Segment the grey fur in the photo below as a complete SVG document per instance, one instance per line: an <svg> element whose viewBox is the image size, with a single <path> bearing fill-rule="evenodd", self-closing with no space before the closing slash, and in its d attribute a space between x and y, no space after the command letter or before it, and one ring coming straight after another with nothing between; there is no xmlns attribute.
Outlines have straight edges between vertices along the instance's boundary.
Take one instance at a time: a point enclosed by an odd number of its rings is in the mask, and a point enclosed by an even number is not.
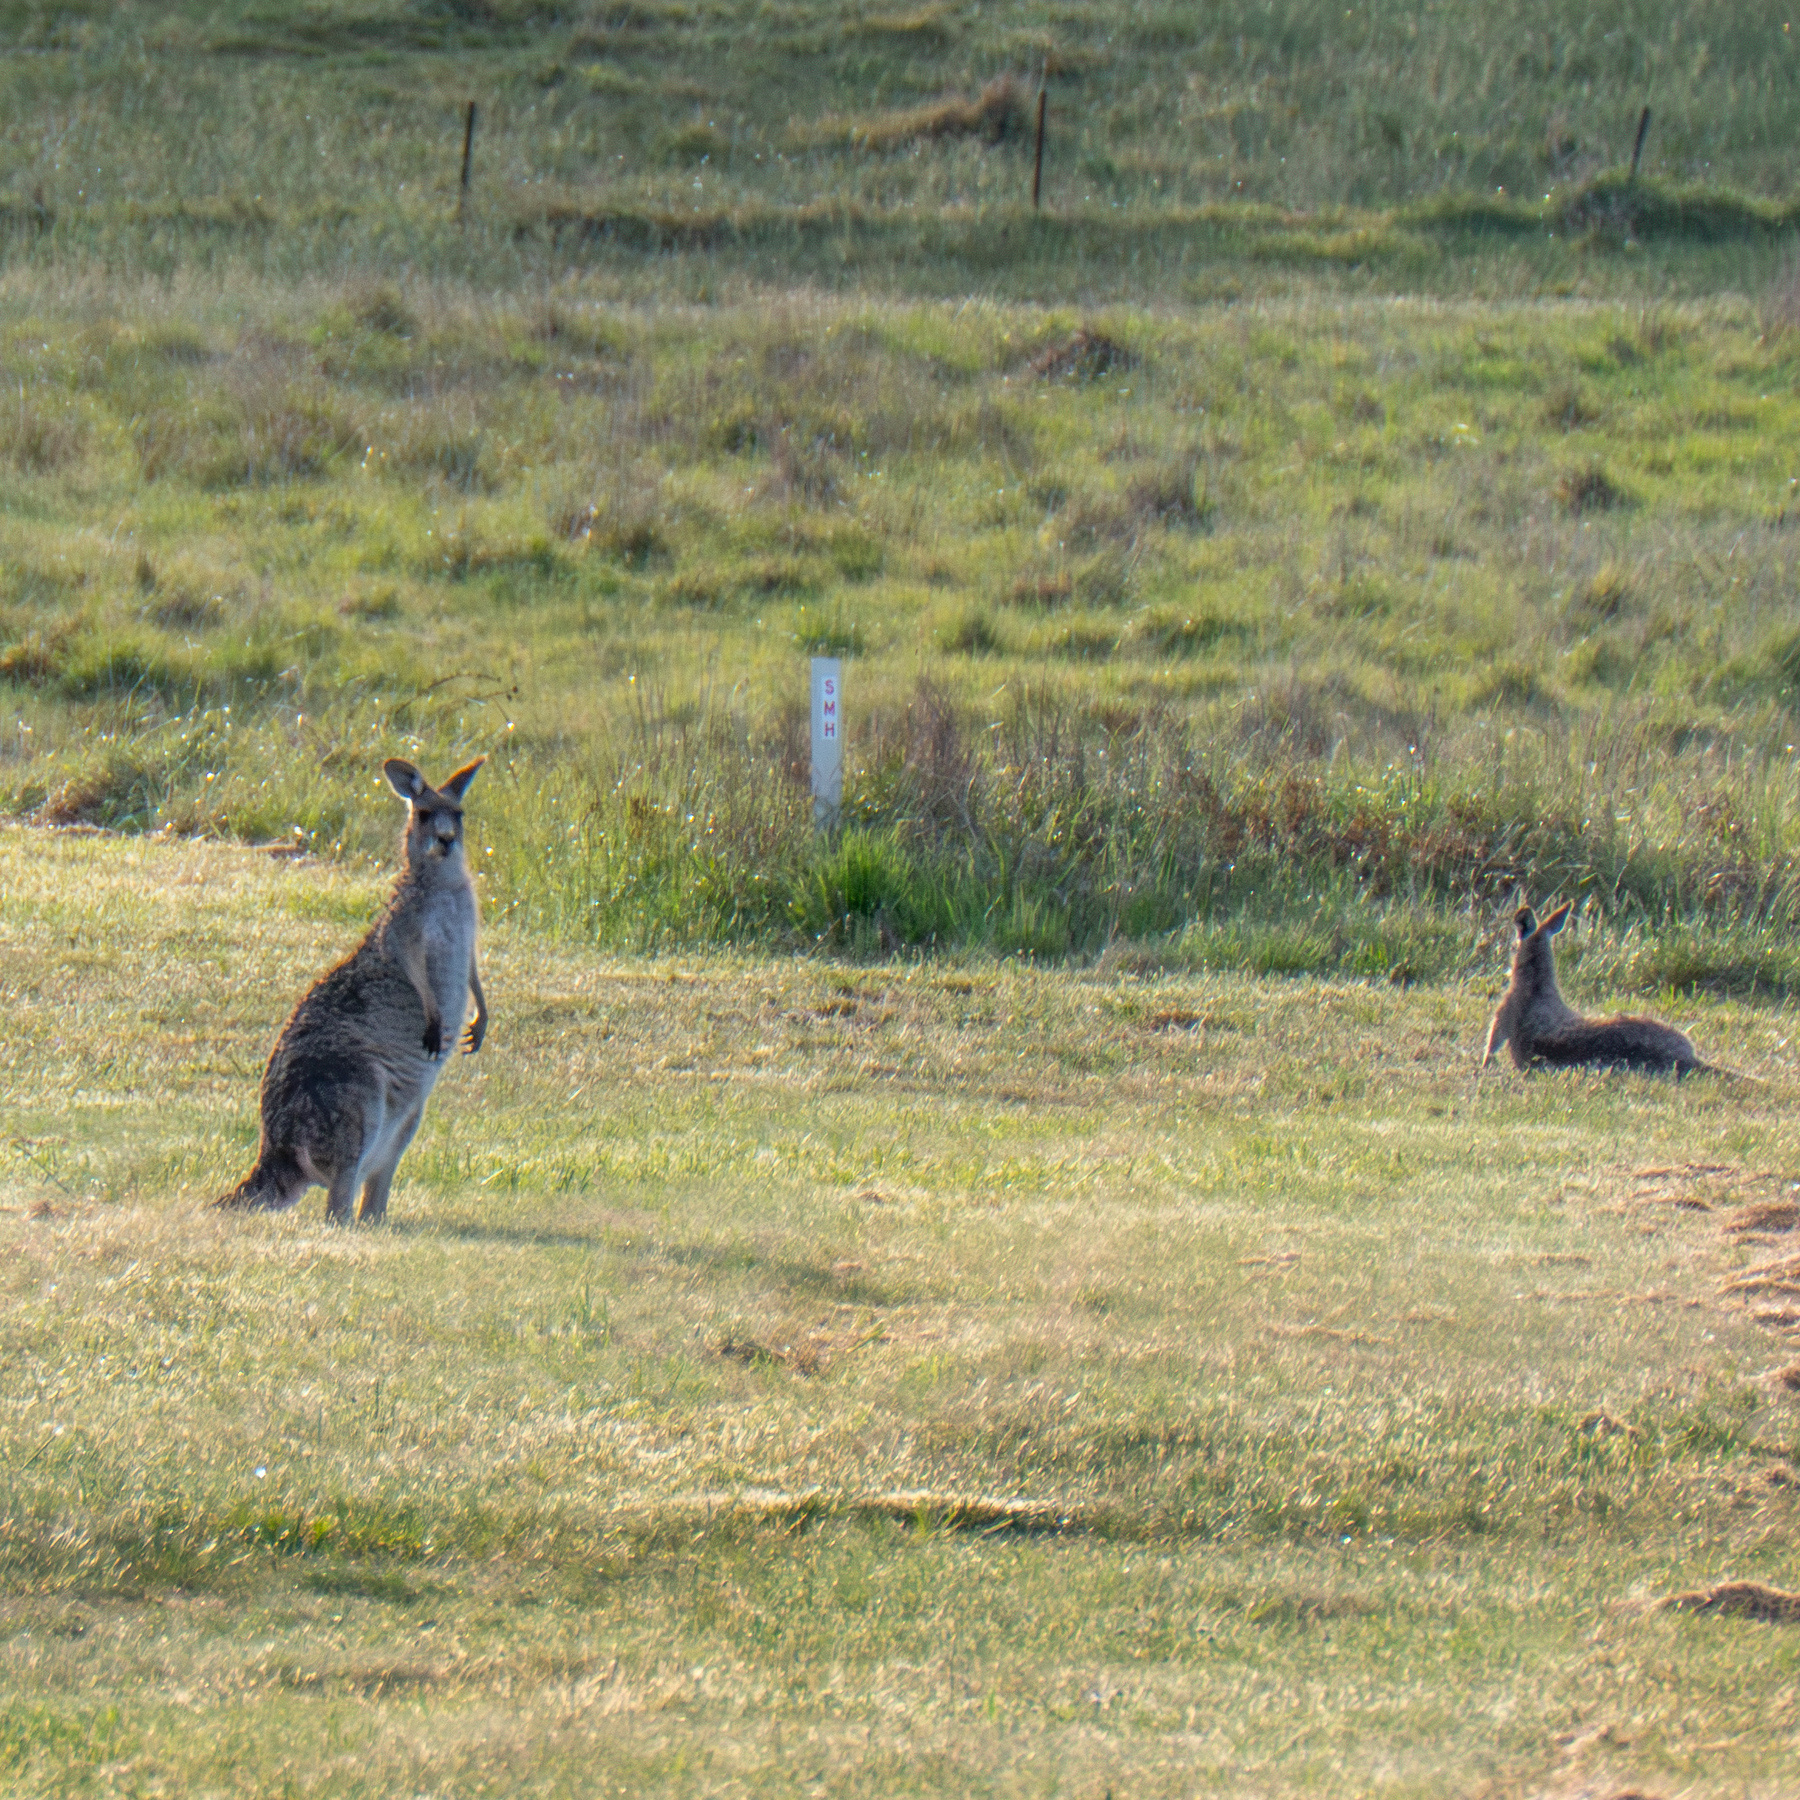
<svg viewBox="0 0 1800 1800"><path fill-rule="evenodd" d="M1505 1044L1516 1066L1593 1066L1674 1072L1678 1076L1693 1070L1707 1070L1686 1035L1665 1023L1644 1016L1622 1015L1597 1020L1587 1019L1568 1006L1558 990L1551 939L1563 926L1571 908L1566 903L1539 923L1528 905L1514 915L1518 933L1510 981L1492 1021L1482 1060L1484 1070L1495 1051Z"/></svg>
<svg viewBox="0 0 1800 1800"><path fill-rule="evenodd" d="M360 1186L360 1221L381 1220L398 1160L418 1127L427 1098L446 1060L445 1021L454 1041L472 995L477 1013L461 1040L466 1054L480 1050L489 1018L475 958L477 908L463 847L462 797L484 759L479 757L433 789L414 765L395 758L384 765L385 776L409 807L403 842L404 866L388 902L359 947L306 992L279 1034L262 1078L260 1152L253 1172L215 1204L229 1208L286 1209L314 1183L328 1188L327 1217L347 1224Z"/></svg>

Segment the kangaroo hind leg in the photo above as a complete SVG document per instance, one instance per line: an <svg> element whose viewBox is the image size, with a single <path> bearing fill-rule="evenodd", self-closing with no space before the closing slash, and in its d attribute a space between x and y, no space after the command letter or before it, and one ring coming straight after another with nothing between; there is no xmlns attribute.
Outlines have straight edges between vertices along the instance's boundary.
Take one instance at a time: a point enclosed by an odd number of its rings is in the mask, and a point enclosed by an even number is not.
<svg viewBox="0 0 1800 1800"><path fill-rule="evenodd" d="M420 1099L402 1121L364 1182L358 1223L375 1224L384 1220L391 1185L400 1159L419 1126L425 1103Z"/></svg>
<svg viewBox="0 0 1800 1800"><path fill-rule="evenodd" d="M352 1222L355 1197L362 1180L369 1150L379 1142L386 1107L378 1095L363 1110L360 1119L353 1114L342 1117L331 1150L326 1214L329 1222L346 1225ZM314 1161L325 1160L315 1154Z"/></svg>

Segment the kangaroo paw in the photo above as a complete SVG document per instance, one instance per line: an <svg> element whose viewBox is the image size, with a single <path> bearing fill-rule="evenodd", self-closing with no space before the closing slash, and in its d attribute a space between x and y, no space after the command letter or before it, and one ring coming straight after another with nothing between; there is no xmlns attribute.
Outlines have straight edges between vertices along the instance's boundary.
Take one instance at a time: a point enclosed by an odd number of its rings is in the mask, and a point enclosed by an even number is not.
<svg viewBox="0 0 1800 1800"><path fill-rule="evenodd" d="M442 1025L439 1019L427 1020L423 1038L423 1049L429 1056L436 1057L442 1052Z"/></svg>
<svg viewBox="0 0 1800 1800"><path fill-rule="evenodd" d="M465 1054L474 1054L480 1050L483 1039L483 1033L473 1022L465 1032L462 1041L462 1047Z"/></svg>

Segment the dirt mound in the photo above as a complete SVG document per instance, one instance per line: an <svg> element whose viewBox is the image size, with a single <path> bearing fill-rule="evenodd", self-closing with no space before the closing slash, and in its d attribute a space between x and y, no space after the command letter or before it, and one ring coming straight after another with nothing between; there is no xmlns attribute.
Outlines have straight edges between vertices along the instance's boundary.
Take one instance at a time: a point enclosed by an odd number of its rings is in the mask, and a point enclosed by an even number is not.
<svg viewBox="0 0 1800 1800"><path fill-rule="evenodd" d="M1749 1268L1727 1279L1723 1284L1723 1291L1731 1295L1800 1296L1800 1256L1790 1256Z"/></svg>
<svg viewBox="0 0 1800 1800"><path fill-rule="evenodd" d="M1743 1207L1723 1223L1721 1229L1734 1236L1752 1233L1785 1233L1800 1226L1800 1202L1789 1197L1756 1202Z"/></svg>
<svg viewBox="0 0 1800 1800"><path fill-rule="evenodd" d="M813 1375L821 1370L824 1360L820 1346L808 1338L795 1343L766 1342L732 1331L726 1331L714 1346L717 1355L724 1360L735 1361L746 1366L769 1365L786 1368L799 1375Z"/></svg>
<svg viewBox="0 0 1800 1800"><path fill-rule="evenodd" d="M1011 74L993 79L973 98L949 97L933 105L882 114L859 120L825 122L812 134L820 140L842 135L858 148L889 151L911 143L976 137L990 146L1027 137L1032 122L1033 94L1028 82Z"/></svg>
<svg viewBox="0 0 1800 1800"><path fill-rule="evenodd" d="M1602 1409L1589 1414L1579 1422L1577 1429L1582 1435L1599 1439L1622 1436L1634 1441L1640 1439L1641 1433L1637 1428L1616 1418Z"/></svg>
<svg viewBox="0 0 1800 1800"><path fill-rule="evenodd" d="M1083 327L1067 339L1044 347L1030 361L1031 372L1042 379L1097 380L1138 367L1142 360L1136 353L1103 333Z"/></svg>

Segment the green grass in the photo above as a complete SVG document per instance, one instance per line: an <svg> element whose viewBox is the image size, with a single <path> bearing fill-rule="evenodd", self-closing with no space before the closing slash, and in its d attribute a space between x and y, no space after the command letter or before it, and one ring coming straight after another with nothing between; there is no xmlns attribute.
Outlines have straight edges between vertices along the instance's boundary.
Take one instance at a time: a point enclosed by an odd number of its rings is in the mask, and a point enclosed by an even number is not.
<svg viewBox="0 0 1800 1800"><path fill-rule="evenodd" d="M1725 1576L1792 1584L1796 1450L1791 1396L1756 1377L1787 1359L1780 1301L1724 1291L1735 1269L1785 1257L1783 1236L1733 1237L1744 1204L1783 1198L1795 1150L1787 1007L1699 1001L1676 1016L1749 1082L1471 1075L1488 1002L1478 987L978 967L867 970L749 958L617 962L504 927L487 940L490 1046L454 1069L406 1163L388 1231L327 1232L316 1199L280 1220L224 1218L199 1210L251 1154L255 1076L274 1020L377 898L367 878L224 847L12 832L0 833L5 1351L0 1420L5 1765L18 1792L207 1791L249 1781L301 1793L801 1792L1435 1793L1476 1779L1521 1795L1567 1779L1714 1793L1780 1781L1793 1756L1793 1646L1782 1627L1656 1612L1658 1597Z"/></svg>
<svg viewBox="0 0 1800 1800"><path fill-rule="evenodd" d="M1193 946L1200 961L1436 978L1477 968L1514 888L1582 897L1588 917L1631 939L1626 985L1788 989L1797 892L1792 507L1795 338L1741 300L1677 308L1294 304L1189 314L794 300L675 314L599 303L580 286L528 301L479 303L440 287L198 288L176 308L136 290L86 320L22 272L0 356L19 381L13 502L1 522L0 670L15 722L0 740L0 799L34 819L378 850L391 827L374 768L397 740L434 759L487 750L507 794L480 846L493 906L555 936L621 946L717 941L828 946L862 956L933 946L1088 959L1121 942ZM806 791L806 657L849 655L849 837L817 841Z"/></svg>
<svg viewBox="0 0 1800 1800"><path fill-rule="evenodd" d="M1515 10L1502 21L1468 4L1192 8L1155 1L1109 10L1010 3L850 10L827 4L439 5L391 0L380 6L10 6L0 186L13 255L56 265L70 258L165 274L223 263L291 277L404 267L492 284L595 263L642 290L707 295L748 280L1071 298L1097 291L1176 299L1333 277L1357 285L1466 292L1474 261L1488 280L1561 286L1718 285L1721 245L1765 238L1787 220L1796 114L1793 34L1766 7L1714 5L1703 22L1653 4ZM1028 212L1033 87L1047 72L1050 113L1044 218ZM479 101L472 208L456 221L463 106ZM1654 116L1637 193L1618 189L1645 103ZM682 267L643 269L644 252L675 252Z"/></svg>
<svg viewBox="0 0 1800 1800"><path fill-rule="evenodd" d="M837 9L394 7L16 12L0 365L19 396L3 410L0 803L16 816L371 851L387 832L368 772L398 738L430 757L486 749L514 793L485 848L492 905L554 936L626 948L696 942L1100 956L1433 978L1468 973L1515 888L1582 897L1627 985L1787 991L1794 906L1793 516L1794 298L1784 166L1787 37L1758 14L1713 11L1703 42L1650 9L1474 28L1465 9L1094 16L1025 6L844 15ZM850 840L815 841L804 782L804 661L850 656ZM1049 68L1057 122L1045 216L1024 215L1019 73ZM454 206L456 130L464 95L483 103L474 200ZM1638 180L1619 168L1641 95L1657 119Z"/></svg>

